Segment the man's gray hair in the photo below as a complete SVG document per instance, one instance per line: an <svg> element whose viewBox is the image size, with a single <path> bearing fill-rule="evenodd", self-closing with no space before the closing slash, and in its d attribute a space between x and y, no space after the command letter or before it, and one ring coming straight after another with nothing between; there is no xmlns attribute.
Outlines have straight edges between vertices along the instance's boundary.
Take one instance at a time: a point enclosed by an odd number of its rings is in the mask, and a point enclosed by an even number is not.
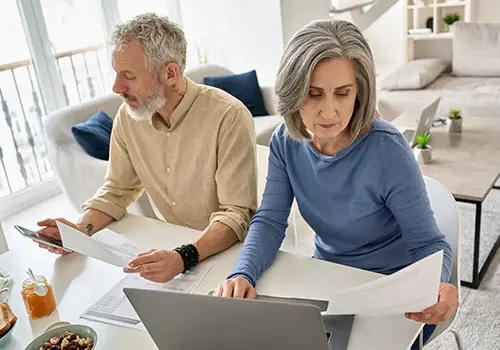
<svg viewBox="0 0 500 350"><path fill-rule="evenodd" d="M180 27L166 17L160 16L153 13L146 13L136 16L131 20L118 24L115 28L111 38L113 45L119 50L126 46L128 42L134 40L138 41L144 51L147 66L152 73L157 74L167 64L171 62L176 62L179 66L182 73L184 71L186 63L186 49L187 45L184 33Z"/></svg>
<svg viewBox="0 0 500 350"><path fill-rule="evenodd" d="M316 65L321 61L327 59L340 58L349 59L353 64L355 71L358 90L353 115L348 126L348 131L351 138L355 139L363 128L369 125L379 116L376 107L376 85L374 64L372 54L367 42L358 28L350 22L338 20L318 20L310 23L295 33L287 45L281 60L276 80L275 92L278 98L277 109L284 118L288 135L296 140L311 139L310 134L302 121L299 110L307 99L311 75Z"/></svg>

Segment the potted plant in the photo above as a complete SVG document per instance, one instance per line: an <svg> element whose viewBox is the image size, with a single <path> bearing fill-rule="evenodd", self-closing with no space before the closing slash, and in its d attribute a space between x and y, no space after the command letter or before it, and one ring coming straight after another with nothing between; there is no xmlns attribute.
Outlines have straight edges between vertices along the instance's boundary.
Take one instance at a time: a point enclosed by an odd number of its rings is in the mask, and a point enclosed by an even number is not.
<svg viewBox="0 0 500 350"><path fill-rule="evenodd" d="M445 23L449 26L450 26L455 22L460 20L460 14L458 13L449 13L451 14L447 14L443 19Z"/></svg>
<svg viewBox="0 0 500 350"><path fill-rule="evenodd" d="M458 108L451 108L448 114L448 118L450 121L449 128L449 132L452 133L461 133L462 131L462 121L463 119L461 114L461 110Z"/></svg>
<svg viewBox="0 0 500 350"><path fill-rule="evenodd" d="M208 62L207 52L201 47L199 46L201 45L196 44L196 48L198 60L198 64L201 65L207 64Z"/></svg>
<svg viewBox="0 0 500 350"><path fill-rule="evenodd" d="M430 132L422 134L417 134L416 139L417 145L413 150L415 157L419 163L423 164L431 162L432 157L432 149L429 144L429 140L431 136Z"/></svg>

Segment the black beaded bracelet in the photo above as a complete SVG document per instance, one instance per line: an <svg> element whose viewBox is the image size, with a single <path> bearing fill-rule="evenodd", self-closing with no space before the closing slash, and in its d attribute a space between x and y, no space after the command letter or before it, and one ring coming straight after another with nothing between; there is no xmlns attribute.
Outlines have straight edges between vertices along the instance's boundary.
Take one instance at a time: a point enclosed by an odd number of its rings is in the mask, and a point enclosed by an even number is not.
<svg viewBox="0 0 500 350"><path fill-rule="evenodd" d="M192 244L186 244L188 245L183 245L174 249L175 252L179 253L183 260L184 265L184 269L183 273L191 269L198 264L199 260L199 254L197 248Z"/></svg>

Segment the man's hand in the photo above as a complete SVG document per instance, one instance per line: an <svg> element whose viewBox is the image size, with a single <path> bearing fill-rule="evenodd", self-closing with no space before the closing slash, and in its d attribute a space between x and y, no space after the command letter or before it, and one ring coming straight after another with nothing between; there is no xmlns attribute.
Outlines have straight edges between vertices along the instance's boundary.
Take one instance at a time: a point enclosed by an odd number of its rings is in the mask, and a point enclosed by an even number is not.
<svg viewBox="0 0 500 350"><path fill-rule="evenodd" d="M256 290L252 285L246 278L239 276L225 280L219 287L214 294L214 296L234 298L244 298L255 299L257 295Z"/></svg>
<svg viewBox="0 0 500 350"><path fill-rule="evenodd" d="M38 231L39 234L49 238L61 240L60 232L55 221L59 221L84 233L90 236L110 224L114 219L110 216L104 213L94 209L87 209L85 212L76 224L69 221L63 218L51 219L46 219L36 223L43 228ZM60 249L51 247L43 244L38 244L43 248L47 249L51 252L63 255L68 253Z"/></svg>
<svg viewBox="0 0 500 350"><path fill-rule="evenodd" d="M457 288L453 285L448 283L441 283L438 296L438 303L426 309L420 313L406 313L406 317L415 321L430 324L436 324L445 321L453 315L457 311L459 304Z"/></svg>
<svg viewBox="0 0 500 350"><path fill-rule="evenodd" d="M47 219L37 222L37 225L43 227L43 228L36 232L40 234L40 235L57 240L61 240L60 233L56 223L56 220L61 222L78 230L80 229L74 224L63 218L58 218L56 219ZM48 250L53 253L63 255L67 254L69 253L61 249L50 246L40 243L39 244L40 247Z"/></svg>
<svg viewBox="0 0 500 350"><path fill-rule="evenodd" d="M140 254L129 262L129 268L124 268L124 272L129 273L139 273L141 277L159 283L166 283L175 277L175 276L184 271L184 263L181 256L176 252L160 249L152 249Z"/></svg>

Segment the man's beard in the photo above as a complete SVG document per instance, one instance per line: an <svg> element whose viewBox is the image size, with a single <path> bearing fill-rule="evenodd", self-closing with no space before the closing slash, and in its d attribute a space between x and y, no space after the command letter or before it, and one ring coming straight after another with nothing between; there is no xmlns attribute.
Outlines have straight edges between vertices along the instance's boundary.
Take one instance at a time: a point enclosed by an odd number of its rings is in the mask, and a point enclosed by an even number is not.
<svg viewBox="0 0 500 350"><path fill-rule="evenodd" d="M145 121L150 120L154 113L161 109L167 102L166 98L156 91L144 99L140 97L136 99L137 103L139 107L135 108L131 107L127 102L126 104L126 108L129 115L135 120L141 121Z"/></svg>

